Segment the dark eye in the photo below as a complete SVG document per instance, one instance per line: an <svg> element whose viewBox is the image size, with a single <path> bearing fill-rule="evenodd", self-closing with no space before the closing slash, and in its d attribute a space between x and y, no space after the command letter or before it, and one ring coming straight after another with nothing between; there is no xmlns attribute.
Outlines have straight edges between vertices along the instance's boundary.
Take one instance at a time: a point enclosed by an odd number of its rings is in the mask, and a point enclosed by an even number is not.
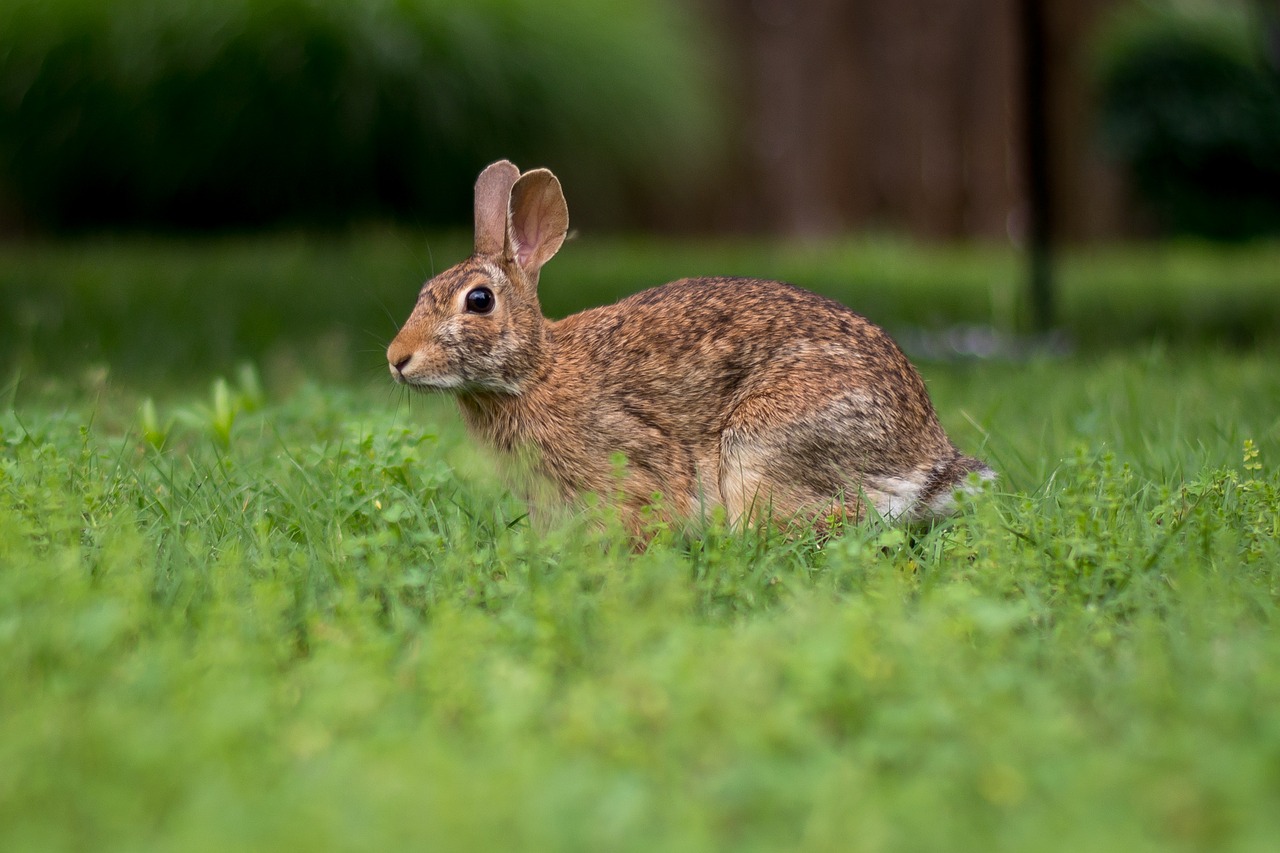
<svg viewBox="0 0 1280 853"><path fill-rule="evenodd" d="M488 314L493 308L496 301L492 292L488 287L478 287L471 290L466 296L466 307L469 312L479 314Z"/></svg>

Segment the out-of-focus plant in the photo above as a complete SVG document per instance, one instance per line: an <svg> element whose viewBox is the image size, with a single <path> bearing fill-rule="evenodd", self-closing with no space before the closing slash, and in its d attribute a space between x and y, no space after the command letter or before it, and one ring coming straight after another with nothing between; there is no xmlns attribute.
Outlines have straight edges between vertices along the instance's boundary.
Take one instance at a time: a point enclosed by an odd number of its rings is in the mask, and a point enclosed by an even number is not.
<svg viewBox="0 0 1280 853"><path fill-rule="evenodd" d="M593 0L535 3L528 0L117 0L11 0L0 7L0 190L29 222L52 228L140 225L184 228L290 222L331 222L391 214L427 224L466 219L470 183L483 163L503 155L523 165L550 164L564 175L590 177L594 195L578 208L608 210L638 177L678 187L713 151L716 125L706 57L691 21L668 0L616 4Z"/></svg>
<svg viewBox="0 0 1280 853"><path fill-rule="evenodd" d="M1110 150L1125 164L1135 188L1166 230L1218 238L1239 238L1280 231L1280 73L1275 55L1269 55L1268 33L1275 34L1276 20L1267 21L1257 6L1229 0L1155 0L1125 6L1108 21L1098 36L1096 60L1100 90L1103 136Z"/></svg>

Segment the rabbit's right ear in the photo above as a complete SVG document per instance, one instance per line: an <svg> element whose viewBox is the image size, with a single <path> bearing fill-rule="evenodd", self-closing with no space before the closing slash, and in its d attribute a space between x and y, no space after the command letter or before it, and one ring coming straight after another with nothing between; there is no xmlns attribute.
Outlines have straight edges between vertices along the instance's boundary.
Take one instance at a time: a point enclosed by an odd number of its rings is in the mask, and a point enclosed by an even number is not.
<svg viewBox="0 0 1280 853"><path fill-rule="evenodd" d="M498 255L503 252L506 244L512 189L520 175L518 168L508 160L499 160L486 167L478 177L475 187L474 216L474 250L477 255Z"/></svg>
<svg viewBox="0 0 1280 853"><path fill-rule="evenodd" d="M512 189L510 205L510 224L507 248L508 255L515 260L535 284L540 269L558 250L565 240L568 229L567 205L558 179L548 169L535 169L521 175Z"/></svg>

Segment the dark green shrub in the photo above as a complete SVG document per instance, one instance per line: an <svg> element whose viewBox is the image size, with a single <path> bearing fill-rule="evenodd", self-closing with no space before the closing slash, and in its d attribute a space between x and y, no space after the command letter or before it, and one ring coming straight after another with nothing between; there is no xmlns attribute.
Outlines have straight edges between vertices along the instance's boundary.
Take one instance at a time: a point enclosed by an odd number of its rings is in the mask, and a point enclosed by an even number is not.
<svg viewBox="0 0 1280 853"><path fill-rule="evenodd" d="M678 183L708 149L713 129L704 60L687 25L664 0L618 4L581 0L549 4L514 0L46 0L10 0L0 7L0 198L7 194L26 218L44 227L71 228L128 225L195 227L348 220L354 217L393 215L429 222L465 220L469 187L480 165L501 155L592 177L595 207L608 210L612 192L630 178Z"/></svg>
<svg viewBox="0 0 1280 853"><path fill-rule="evenodd" d="M1102 122L1105 140L1129 171L1134 187L1169 231L1221 238L1238 238L1280 231L1280 75L1266 52L1268 28L1245 5L1221 2L1197 4L1150 4L1128 7L1112 20L1101 36L1099 56Z"/></svg>

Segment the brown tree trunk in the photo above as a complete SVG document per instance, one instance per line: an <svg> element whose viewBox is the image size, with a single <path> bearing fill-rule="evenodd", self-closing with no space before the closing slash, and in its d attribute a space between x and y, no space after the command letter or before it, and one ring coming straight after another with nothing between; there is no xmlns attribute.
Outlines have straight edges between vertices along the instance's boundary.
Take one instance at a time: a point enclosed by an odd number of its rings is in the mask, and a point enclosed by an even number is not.
<svg viewBox="0 0 1280 853"><path fill-rule="evenodd" d="M732 86L742 141L730 184L723 188L722 224L803 236L875 227L935 239L1021 237L1029 188L1022 145L1022 60L1017 0L705 0L728 36ZM1119 0L1043 0L1046 36L1046 124L1051 154L1048 183L1059 237L1080 240L1124 231L1127 211L1119 180L1094 149L1086 48L1098 15Z"/></svg>

